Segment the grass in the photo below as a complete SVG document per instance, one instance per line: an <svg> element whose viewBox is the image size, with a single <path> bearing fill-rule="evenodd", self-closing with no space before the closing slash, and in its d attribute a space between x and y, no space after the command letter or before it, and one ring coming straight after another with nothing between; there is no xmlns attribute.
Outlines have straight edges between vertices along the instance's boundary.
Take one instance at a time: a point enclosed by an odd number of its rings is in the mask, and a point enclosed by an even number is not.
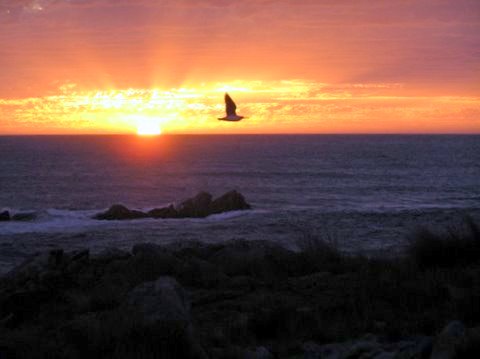
<svg viewBox="0 0 480 359"><path fill-rule="evenodd" d="M463 266L467 266L480 260L480 230L478 226L471 217L466 217L463 226L450 227L440 232L435 232L426 228L421 228L416 231L407 250L407 254L413 261L417 265L422 269L435 268L449 268Z"/></svg>

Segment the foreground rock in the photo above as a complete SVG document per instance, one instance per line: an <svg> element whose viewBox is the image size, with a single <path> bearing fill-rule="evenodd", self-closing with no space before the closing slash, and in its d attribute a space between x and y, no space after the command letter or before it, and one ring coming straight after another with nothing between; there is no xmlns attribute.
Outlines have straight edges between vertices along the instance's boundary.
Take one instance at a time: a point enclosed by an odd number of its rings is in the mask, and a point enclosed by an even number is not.
<svg viewBox="0 0 480 359"><path fill-rule="evenodd" d="M158 350L158 339L163 337L163 343L159 344L165 346L162 351L166 357L199 358L208 358L195 337L190 312L190 304L187 298L187 293L173 277L163 276L152 282L148 282L141 284L133 289L128 295L124 305L121 310L122 314L128 312L133 313L137 322L137 326L136 330L142 330L144 337L149 334L153 340L153 344L156 350Z"/></svg>
<svg viewBox="0 0 480 359"><path fill-rule="evenodd" d="M467 336L466 338L467 331L465 327L462 323L458 321L454 321L447 325L437 337L435 341L431 358L434 359L454 359L460 357L460 353L462 349L466 344Z"/></svg>
<svg viewBox="0 0 480 359"><path fill-rule="evenodd" d="M410 266L403 268L394 263L314 252L294 252L269 242L236 240L215 244L181 242L163 246L151 243L138 243L129 251L113 248L91 255L87 249L70 252L57 249L35 255L0 279L0 358L213 358L340 358L374 358L378 359L407 358L476 358L480 344L480 326L478 310L480 263L456 271L453 277L450 271L418 272ZM469 288L464 297L452 298L444 288L452 281Z"/></svg>
<svg viewBox="0 0 480 359"><path fill-rule="evenodd" d="M101 220L127 220L143 218L201 218L206 217L212 214L216 214L230 211L251 209L251 207L246 201L242 194L236 191L231 191L212 201L212 194L205 192L200 192L195 197L185 200L176 207L172 205L166 207L153 209L146 213L136 210L131 210L124 206L118 204L111 207L105 212L97 214L94 218Z"/></svg>

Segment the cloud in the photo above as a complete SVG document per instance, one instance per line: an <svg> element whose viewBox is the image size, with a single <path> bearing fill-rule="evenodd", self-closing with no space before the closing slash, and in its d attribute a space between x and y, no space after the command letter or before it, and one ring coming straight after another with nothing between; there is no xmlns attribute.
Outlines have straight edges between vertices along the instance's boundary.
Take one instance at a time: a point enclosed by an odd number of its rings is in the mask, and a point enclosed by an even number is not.
<svg viewBox="0 0 480 359"><path fill-rule="evenodd" d="M238 78L271 80L289 78L307 78L313 81L338 84L365 83L403 84L416 95L430 90L436 94L480 94L480 88L480 35L480 3L476 0L369 1L365 0L244 0L240 1L204 0L0 0L0 69L0 97L36 96L55 89L55 82L75 81L80 87L92 89L167 86L180 86L187 82L224 81Z"/></svg>
<svg viewBox="0 0 480 359"><path fill-rule="evenodd" d="M0 99L0 117L5 120L0 127L0 133L51 133L55 132L70 133L132 133L139 118L159 121L166 132L221 133L226 131L280 133L299 132L339 133L352 132L360 133L371 132L480 132L480 98L460 96L406 96L397 94L404 89L401 84L363 83L338 85L295 79L275 81L235 81L227 83L208 83L195 87L164 89L129 88L104 91L85 91L70 83L60 86L57 92L48 96L11 99ZM235 98L239 111L249 118L234 127L226 128L215 119L224 112L223 95L228 90Z"/></svg>

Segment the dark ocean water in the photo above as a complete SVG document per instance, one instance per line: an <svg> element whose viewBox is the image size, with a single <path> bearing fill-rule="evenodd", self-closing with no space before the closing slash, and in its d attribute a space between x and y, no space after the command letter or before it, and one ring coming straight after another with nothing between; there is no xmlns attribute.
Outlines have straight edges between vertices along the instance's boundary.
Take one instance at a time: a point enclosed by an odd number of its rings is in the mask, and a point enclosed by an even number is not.
<svg viewBox="0 0 480 359"><path fill-rule="evenodd" d="M467 213L480 219L480 136L390 136L376 135L354 136L332 135L292 136L164 136L149 138L130 136L58 136L0 137L0 209L8 209L12 212L35 211L39 217L33 222L0 222L0 272L33 251L58 245L69 248L89 247L94 250L113 245L128 248L137 241L163 242L193 240L216 241L228 239L269 239L293 246L296 240L306 232L334 239L341 248L351 251L390 252L398 250L414 227L420 225L438 226L457 221ZM180 201L202 190L218 195L232 189L239 190L254 207L252 211L223 214L203 219L165 220L140 220L124 222L100 222L90 219L92 215L118 202L132 208L145 209Z"/></svg>

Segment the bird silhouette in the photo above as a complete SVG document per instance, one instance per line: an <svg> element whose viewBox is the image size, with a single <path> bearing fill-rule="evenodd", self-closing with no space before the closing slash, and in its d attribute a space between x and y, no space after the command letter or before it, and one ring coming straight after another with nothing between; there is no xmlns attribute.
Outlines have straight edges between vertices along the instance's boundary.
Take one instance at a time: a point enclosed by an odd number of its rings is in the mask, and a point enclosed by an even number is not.
<svg viewBox="0 0 480 359"><path fill-rule="evenodd" d="M236 108L237 108L235 103L229 95L228 93L225 93L226 117L218 118L218 120L225 121L238 121L242 120L245 116L240 116L236 114Z"/></svg>

